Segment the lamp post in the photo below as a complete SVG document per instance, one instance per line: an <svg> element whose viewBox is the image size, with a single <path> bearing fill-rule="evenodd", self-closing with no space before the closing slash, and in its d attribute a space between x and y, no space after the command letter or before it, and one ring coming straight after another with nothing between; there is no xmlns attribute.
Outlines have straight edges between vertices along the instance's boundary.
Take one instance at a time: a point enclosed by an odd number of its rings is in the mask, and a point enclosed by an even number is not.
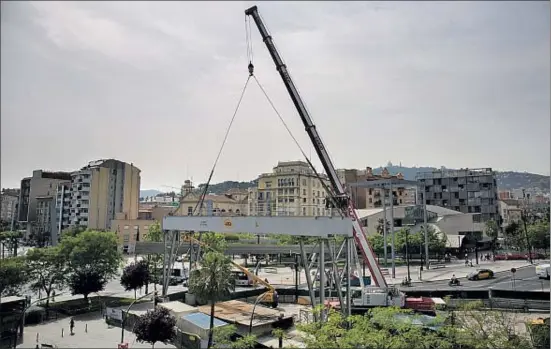
<svg viewBox="0 0 551 349"><path fill-rule="evenodd" d="M157 302L156 304L157 291L155 290L134 300L128 307L126 311L126 313L122 312L121 331L121 344L124 343L124 333L125 327L126 317L128 313L134 304L138 301L152 294L154 294L155 301L154 302L154 306L156 306Z"/></svg>
<svg viewBox="0 0 551 349"><path fill-rule="evenodd" d="M249 334L253 333L252 332L253 320L255 312L256 307L257 305L263 297L271 293L268 291L263 293L257 297L253 306L253 307L250 319L249 330ZM275 299L276 295L275 293L276 292L272 293L272 297L274 297Z"/></svg>
<svg viewBox="0 0 551 349"><path fill-rule="evenodd" d="M405 252L406 256L407 272L407 276L408 282L411 281L410 269L409 256L409 250L408 246L409 242L408 238L409 234L409 228L406 228L405 231Z"/></svg>

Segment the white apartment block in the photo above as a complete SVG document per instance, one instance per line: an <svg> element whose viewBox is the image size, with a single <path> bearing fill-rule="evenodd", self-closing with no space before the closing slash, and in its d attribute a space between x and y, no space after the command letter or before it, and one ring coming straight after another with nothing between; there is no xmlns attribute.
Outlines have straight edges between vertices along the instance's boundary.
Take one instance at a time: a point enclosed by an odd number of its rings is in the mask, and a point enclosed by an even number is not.
<svg viewBox="0 0 551 349"><path fill-rule="evenodd" d="M277 166L273 168L273 172L259 175L257 188L250 188L248 198L248 214L264 216L268 215L277 216L326 216L331 214L331 210L326 208L325 199L327 194L320 180L306 162L300 161L292 161L288 162L279 162ZM326 176L322 175L322 180L326 185L330 185Z"/></svg>

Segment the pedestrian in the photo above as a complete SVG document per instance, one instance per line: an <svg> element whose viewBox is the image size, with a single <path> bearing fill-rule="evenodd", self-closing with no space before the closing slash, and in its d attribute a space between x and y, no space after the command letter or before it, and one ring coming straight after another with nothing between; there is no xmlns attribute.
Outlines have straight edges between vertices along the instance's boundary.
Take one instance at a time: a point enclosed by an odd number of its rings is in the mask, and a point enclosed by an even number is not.
<svg viewBox="0 0 551 349"><path fill-rule="evenodd" d="M74 320L75 319L71 318L70 323L70 332L72 336L74 334L73 329L74 331Z"/></svg>

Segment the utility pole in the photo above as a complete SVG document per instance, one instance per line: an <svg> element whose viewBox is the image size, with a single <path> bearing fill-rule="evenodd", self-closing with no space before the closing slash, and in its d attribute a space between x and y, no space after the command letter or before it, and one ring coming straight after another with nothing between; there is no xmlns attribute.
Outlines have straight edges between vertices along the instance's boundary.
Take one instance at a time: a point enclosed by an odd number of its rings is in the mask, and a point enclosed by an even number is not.
<svg viewBox="0 0 551 349"><path fill-rule="evenodd" d="M406 255L407 273L407 277L408 281L411 281L410 268L409 248L409 239L408 241L409 233L409 228L406 228L405 233L405 251Z"/></svg>
<svg viewBox="0 0 551 349"><path fill-rule="evenodd" d="M528 252L528 257L531 264L533 264L532 255L531 251L532 252L528 233L527 228L527 211L526 196L525 191L523 188L524 207L521 213L521 217L523 222L523 226L526 240Z"/></svg>
<svg viewBox="0 0 551 349"><path fill-rule="evenodd" d="M426 269L429 270L430 263L429 256L429 246L428 231L427 214L426 193L426 184L424 184L423 187L423 202L424 222L424 226L425 248L425 259Z"/></svg>
<svg viewBox="0 0 551 349"><path fill-rule="evenodd" d="M392 178L390 181L390 194L389 192L390 200L390 210L391 210L390 214L391 226L390 225L392 238L391 245L392 271L392 278L396 278L395 261L395 237L394 226L393 195ZM386 226L386 221L385 224Z"/></svg>
<svg viewBox="0 0 551 349"><path fill-rule="evenodd" d="M383 240L384 246L384 261L385 269L388 265L388 254L387 233L387 225L386 204L386 188L387 187L383 186L382 193L383 199L382 197L383 205Z"/></svg>

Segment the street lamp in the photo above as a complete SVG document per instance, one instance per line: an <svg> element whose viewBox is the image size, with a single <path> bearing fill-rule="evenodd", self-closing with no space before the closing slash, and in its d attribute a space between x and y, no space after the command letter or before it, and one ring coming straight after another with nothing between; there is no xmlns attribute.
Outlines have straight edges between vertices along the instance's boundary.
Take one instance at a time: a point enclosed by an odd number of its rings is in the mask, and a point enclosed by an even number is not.
<svg viewBox="0 0 551 349"><path fill-rule="evenodd" d="M408 241L409 233L409 228L406 228L405 231L405 252L406 256L407 272L407 276L408 282L411 281L410 269L409 254L409 247L408 249L409 243L409 239Z"/></svg>
<svg viewBox="0 0 551 349"><path fill-rule="evenodd" d="M126 318L128 313L134 304L138 301L152 294L154 294L154 306L156 306L157 302L157 291L155 290L134 300L128 307L126 311L126 313L122 312L121 331L121 344L124 343L124 334Z"/></svg>

